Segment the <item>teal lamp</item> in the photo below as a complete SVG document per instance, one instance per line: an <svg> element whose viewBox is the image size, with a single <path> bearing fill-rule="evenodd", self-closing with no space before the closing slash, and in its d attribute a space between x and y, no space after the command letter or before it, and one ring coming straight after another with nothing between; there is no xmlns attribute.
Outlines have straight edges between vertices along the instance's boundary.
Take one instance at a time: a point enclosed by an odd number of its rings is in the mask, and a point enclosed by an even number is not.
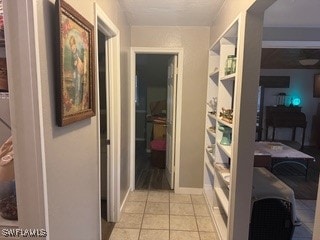
<svg viewBox="0 0 320 240"><path fill-rule="evenodd" d="M293 97L295 98L291 98L291 101L290 106L297 107L301 104L301 99L298 97Z"/></svg>
<svg viewBox="0 0 320 240"><path fill-rule="evenodd" d="M295 98L293 98L292 102L293 106L299 106L301 102L301 99L297 97Z"/></svg>

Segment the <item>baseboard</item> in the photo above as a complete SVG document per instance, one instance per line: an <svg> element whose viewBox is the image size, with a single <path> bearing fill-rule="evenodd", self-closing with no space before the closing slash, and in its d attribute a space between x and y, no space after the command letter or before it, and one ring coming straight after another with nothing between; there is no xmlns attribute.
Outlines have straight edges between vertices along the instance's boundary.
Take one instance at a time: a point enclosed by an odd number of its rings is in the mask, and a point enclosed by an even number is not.
<svg viewBox="0 0 320 240"><path fill-rule="evenodd" d="M126 202L131 191L131 188L129 188L125 196L123 203L122 202L120 209L120 211L121 213Z"/></svg>
<svg viewBox="0 0 320 240"><path fill-rule="evenodd" d="M203 194L203 188L182 188L180 187L175 189L175 193L180 194L192 194L199 195Z"/></svg>

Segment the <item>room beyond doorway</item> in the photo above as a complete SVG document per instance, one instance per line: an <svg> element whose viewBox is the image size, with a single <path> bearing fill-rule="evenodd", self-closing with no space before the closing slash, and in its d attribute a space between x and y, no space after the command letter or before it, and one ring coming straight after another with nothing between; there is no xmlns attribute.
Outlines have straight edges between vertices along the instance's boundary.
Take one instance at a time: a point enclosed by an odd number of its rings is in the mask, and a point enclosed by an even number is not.
<svg viewBox="0 0 320 240"><path fill-rule="evenodd" d="M135 98L136 127L135 132L136 136L135 153L135 189L171 189L165 174L166 160L166 153L167 109L173 107L168 107L168 104L172 104L168 97L168 64L173 55L161 54L136 54L136 61ZM162 148L154 149L162 143Z"/></svg>
<svg viewBox="0 0 320 240"><path fill-rule="evenodd" d="M136 188L143 189L159 189L163 188L168 189L165 179L167 179L171 189L177 189L179 177L180 151L181 105L182 64L178 65L183 61L183 49L154 48L131 48L131 55L130 107L130 160L131 164L130 171L131 175L130 180L130 184L132 191ZM140 88L146 83L141 78L145 77L151 79L159 78L161 74L166 88L159 91L160 82L149 91L143 92ZM151 55L159 57L155 62L152 67L143 74L139 74L141 65L148 64L153 61L149 58ZM163 72L152 76L149 75L157 71L154 69L159 67L162 60L165 67ZM143 169L155 169L149 173L145 172L143 176L135 171L141 169L141 160L144 165ZM155 110L156 117L160 117L159 122L155 120L151 113L151 109ZM151 146L152 140L157 140L156 144ZM156 123L159 126L155 130ZM160 92L166 93L161 96ZM159 152L158 146L162 149ZM139 122L143 118L143 123ZM158 151L153 151L156 147ZM153 185L152 181L157 182ZM142 184L137 182L141 180Z"/></svg>

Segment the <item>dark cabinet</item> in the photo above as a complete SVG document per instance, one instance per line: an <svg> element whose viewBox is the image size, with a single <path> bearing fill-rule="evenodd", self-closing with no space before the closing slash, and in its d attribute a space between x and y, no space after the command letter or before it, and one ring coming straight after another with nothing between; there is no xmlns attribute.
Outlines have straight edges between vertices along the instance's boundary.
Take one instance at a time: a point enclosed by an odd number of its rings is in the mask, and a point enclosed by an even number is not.
<svg viewBox="0 0 320 240"><path fill-rule="evenodd" d="M274 141L275 133L276 129L279 128L291 128L292 130L292 134L291 141L295 141L296 135L296 128L302 128L303 131L301 143L301 147L302 149L304 145L305 135L305 131L307 123L305 114L301 112L301 107L295 107L275 106L267 106L266 109L266 141L268 138L268 131L270 126L272 129L272 141Z"/></svg>

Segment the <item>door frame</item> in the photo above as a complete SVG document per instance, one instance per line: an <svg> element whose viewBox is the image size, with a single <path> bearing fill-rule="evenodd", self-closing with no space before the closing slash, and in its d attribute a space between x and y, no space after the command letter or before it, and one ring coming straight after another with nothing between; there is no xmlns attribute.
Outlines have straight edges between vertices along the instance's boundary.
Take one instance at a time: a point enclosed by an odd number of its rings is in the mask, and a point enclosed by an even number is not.
<svg viewBox="0 0 320 240"><path fill-rule="evenodd" d="M11 53L6 55L7 61L7 68L9 80L9 91L10 95L9 102L10 107L11 129L15 151L15 160L14 165L17 199L19 216L18 225L19 229L27 229L32 228L45 229L49 240L49 221L48 198L46 168L46 156L44 144L44 131L42 107L41 88L40 59L39 50L37 5L36 1L22 0L5 0L3 3L4 10L5 24L6 53ZM29 161L21 161L21 159L26 159Z"/></svg>
<svg viewBox="0 0 320 240"><path fill-rule="evenodd" d="M120 104L120 37L118 29L97 3L95 3L95 43L98 47L98 29L106 36L107 40L106 46L108 54L108 59L106 59L106 63L108 63L108 71L106 80L108 81L109 91L109 97L108 97L110 109L109 117L110 125L109 135L111 142L109 146L109 153L107 185L108 190L107 209L107 220L113 222L119 221L120 215L120 128L121 130L120 121L121 123ZM99 156L98 163L99 206L99 212L100 232L101 234L101 220L100 216L101 208L101 192L100 155L100 109L98 107L96 111L97 118L98 156ZM99 106L99 92L98 53L98 49L96 46L96 77L97 81L96 96L96 107Z"/></svg>
<svg viewBox="0 0 320 240"><path fill-rule="evenodd" d="M129 138L130 156L130 186L131 190L135 190L135 135L136 125L135 116L136 118L135 109L135 84L136 62L136 54L160 54L177 55L178 59L178 72L177 83L176 96L176 100L175 127L175 142L173 146L173 150L175 154L175 166L173 170L174 175L174 191L176 192L179 187L179 180L180 158L180 152L181 122L182 97L183 71L183 48L172 48L150 47L132 47L130 53L130 83L129 95L130 101L129 105L130 117L130 134Z"/></svg>

